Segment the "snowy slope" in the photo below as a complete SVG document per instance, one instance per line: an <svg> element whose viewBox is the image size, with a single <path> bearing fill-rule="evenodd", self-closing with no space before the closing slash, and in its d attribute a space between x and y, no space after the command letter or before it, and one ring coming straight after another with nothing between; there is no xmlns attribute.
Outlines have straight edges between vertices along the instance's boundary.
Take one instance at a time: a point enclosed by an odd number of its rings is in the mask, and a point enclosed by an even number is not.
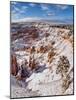
<svg viewBox="0 0 76 100"><path fill-rule="evenodd" d="M13 94L12 97L19 97L19 95L23 97L24 95L25 97L32 96L41 96L54 95L58 95L73 94L73 47L71 42L67 39L63 38L64 35L65 37L70 30L68 29L57 28L49 27L49 25L36 25L36 27L40 29L39 34L40 36L38 40L34 40L33 44L31 44L31 48L33 46L35 46L36 49L39 48L41 47L39 46L44 46L44 47L49 45L50 43L50 46L53 41L55 42L50 49L48 49L45 53L39 52L38 54L36 50L35 52L31 54L29 54L31 53L25 50L15 51L15 53L17 57L17 61L19 65L19 66L26 62L25 61L26 59L29 63L29 59L30 55L32 57L33 55L35 59L38 63L41 68L38 69L38 72L34 70L30 76L31 77L27 78L23 84L25 84L27 83L27 86L24 87L24 85L21 87L16 83L14 83L15 84L11 86L12 94ZM69 68L67 72L67 74L66 72L63 78L61 74L62 73L56 73L58 64L59 61L61 56L66 56L70 64ZM12 45L16 48L22 48L22 41L21 39L19 40L13 41ZM55 55L51 58L53 58L50 64L48 61L48 53L52 51L56 52L55 53ZM62 85L66 78L67 80L65 81L69 84L66 86L66 85L64 86L68 88L64 88ZM48 37L45 37L45 34L46 32L50 34L49 35ZM67 76L71 78L69 80L67 77ZM28 94L26 91L26 90L28 90ZM33 93L36 91L38 93ZM17 93L13 92L16 91L17 91ZM17 81L16 79L13 81ZM14 82L10 83L12 84ZM31 92L29 92L30 89ZM26 45L28 44L23 44ZM11 79L12 80L14 77ZM70 81L69 83L67 82ZM43 38L40 38L41 37ZM19 86L16 86L17 85Z"/></svg>

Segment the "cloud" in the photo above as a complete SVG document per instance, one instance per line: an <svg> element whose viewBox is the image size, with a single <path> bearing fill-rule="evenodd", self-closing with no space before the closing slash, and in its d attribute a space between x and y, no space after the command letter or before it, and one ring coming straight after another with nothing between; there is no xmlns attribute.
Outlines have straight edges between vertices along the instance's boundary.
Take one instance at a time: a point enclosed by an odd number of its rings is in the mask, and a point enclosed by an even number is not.
<svg viewBox="0 0 76 100"><path fill-rule="evenodd" d="M26 13L26 12L28 8L27 6L22 6L19 12L22 13Z"/></svg>
<svg viewBox="0 0 76 100"><path fill-rule="evenodd" d="M11 11L11 20L15 19L13 20L15 20L25 17L28 7L26 6L17 7L19 6L13 6L13 9Z"/></svg>
<svg viewBox="0 0 76 100"><path fill-rule="evenodd" d="M28 4L32 7L35 7L37 5L33 3Z"/></svg>
<svg viewBox="0 0 76 100"><path fill-rule="evenodd" d="M69 7L66 5L57 5L57 7L63 10L67 9Z"/></svg>
<svg viewBox="0 0 76 100"><path fill-rule="evenodd" d="M19 8L14 6L13 10L11 10L11 12L12 16L13 16L19 13L20 9Z"/></svg>
<svg viewBox="0 0 76 100"><path fill-rule="evenodd" d="M46 17L51 17L56 15L54 11L52 11L49 9L50 10L45 10L45 13L42 15Z"/></svg>
<svg viewBox="0 0 76 100"><path fill-rule="evenodd" d="M47 13L48 16L54 16L56 14L54 13L50 12L52 13Z"/></svg>
<svg viewBox="0 0 76 100"><path fill-rule="evenodd" d="M28 7L26 6L19 7L15 6L13 6L13 8L11 12L15 14L17 13L21 13L19 14L24 13L27 11Z"/></svg>
<svg viewBox="0 0 76 100"><path fill-rule="evenodd" d="M11 11L13 14L20 13L25 13L28 8L29 7L22 5L24 6L20 6L20 3L15 1L12 1L11 4L12 4L11 7Z"/></svg>
<svg viewBox="0 0 76 100"><path fill-rule="evenodd" d="M49 10L49 9L47 5L48 4L41 4L41 9L44 10Z"/></svg>
<svg viewBox="0 0 76 100"><path fill-rule="evenodd" d="M40 5L42 10L44 11L44 15L42 15L46 17L47 16L48 17L55 16L55 12L51 10L53 9L50 9L50 5L46 4L42 4Z"/></svg>
<svg viewBox="0 0 76 100"><path fill-rule="evenodd" d="M28 8L27 6L22 6L21 10L22 8L24 10Z"/></svg>
<svg viewBox="0 0 76 100"><path fill-rule="evenodd" d="M21 10L17 7L14 7L14 11L18 12L19 11Z"/></svg>
<svg viewBox="0 0 76 100"><path fill-rule="evenodd" d="M18 3L15 1L11 1L11 4L16 5Z"/></svg>
<svg viewBox="0 0 76 100"><path fill-rule="evenodd" d="M27 22L28 21L29 22L34 21L38 21L43 19L44 18L36 17L24 17L26 18L21 18L16 20L12 20L12 22Z"/></svg>

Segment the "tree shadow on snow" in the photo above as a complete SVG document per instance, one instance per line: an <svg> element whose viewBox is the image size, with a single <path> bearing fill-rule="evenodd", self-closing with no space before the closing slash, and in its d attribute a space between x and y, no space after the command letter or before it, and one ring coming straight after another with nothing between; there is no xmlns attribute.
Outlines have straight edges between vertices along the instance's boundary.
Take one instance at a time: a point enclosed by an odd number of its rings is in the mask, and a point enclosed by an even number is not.
<svg viewBox="0 0 76 100"><path fill-rule="evenodd" d="M34 72L37 73L41 73L46 69L46 65L44 64L45 65L40 65L36 68Z"/></svg>

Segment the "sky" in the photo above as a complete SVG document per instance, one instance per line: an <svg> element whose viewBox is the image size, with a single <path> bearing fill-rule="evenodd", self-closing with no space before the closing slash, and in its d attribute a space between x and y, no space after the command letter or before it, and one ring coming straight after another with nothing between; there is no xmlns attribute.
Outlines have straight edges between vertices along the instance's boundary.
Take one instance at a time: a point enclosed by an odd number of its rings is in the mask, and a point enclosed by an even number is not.
<svg viewBox="0 0 76 100"><path fill-rule="evenodd" d="M27 20L25 21L32 20L43 20L41 19L50 20L63 21L71 23L73 23L73 6L71 5L66 5L52 4L36 3L24 2L20 2L12 1L10 5L11 16L11 20L12 22L19 21L19 20L22 21Z"/></svg>

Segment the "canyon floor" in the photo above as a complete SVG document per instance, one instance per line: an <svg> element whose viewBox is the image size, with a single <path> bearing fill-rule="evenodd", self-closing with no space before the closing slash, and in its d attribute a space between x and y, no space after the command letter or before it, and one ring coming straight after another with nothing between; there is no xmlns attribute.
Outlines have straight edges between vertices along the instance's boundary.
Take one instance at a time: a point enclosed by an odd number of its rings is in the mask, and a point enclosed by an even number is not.
<svg viewBox="0 0 76 100"><path fill-rule="evenodd" d="M29 23L30 25L30 27L26 26L22 27L22 25L20 30L16 29L18 28L14 29L17 30L14 34L14 32L11 32L11 54L15 54L19 68L22 66L27 69L29 74L27 78L27 76L22 80L17 80L16 76L15 76L11 74L10 81L11 79L11 98L27 97L40 96L47 96L64 95L73 94L74 90L73 88L74 82L73 78L74 80L73 72L74 74L73 57L73 33L70 28L61 27L57 27L56 25L51 26L50 24L38 23ZM21 69L18 71L19 72ZM14 25L13 26L14 28Z"/></svg>

